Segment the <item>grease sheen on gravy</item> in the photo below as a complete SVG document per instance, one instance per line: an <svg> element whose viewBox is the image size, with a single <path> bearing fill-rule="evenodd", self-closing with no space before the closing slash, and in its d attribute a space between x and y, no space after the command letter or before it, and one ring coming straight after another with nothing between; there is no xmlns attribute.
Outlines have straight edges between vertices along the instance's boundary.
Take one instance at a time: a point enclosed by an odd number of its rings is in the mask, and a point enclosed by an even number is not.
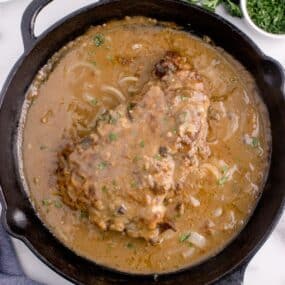
<svg viewBox="0 0 285 285"><path fill-rule="evenodd" d="M90 28L86 33L69 44L54 55L36 77L27 95L28 110L25 119L22 148L24 171L31 199L41 219L55 236L78 254L98 263L127 272L154 273L173 271L191 265L217 253L242 229L254 209L262 189L269 165L271 139L269 121L265 107L260 98L253 78L242 66L223 50L180 29L175 25L141 17L133 17Z"/></svg>

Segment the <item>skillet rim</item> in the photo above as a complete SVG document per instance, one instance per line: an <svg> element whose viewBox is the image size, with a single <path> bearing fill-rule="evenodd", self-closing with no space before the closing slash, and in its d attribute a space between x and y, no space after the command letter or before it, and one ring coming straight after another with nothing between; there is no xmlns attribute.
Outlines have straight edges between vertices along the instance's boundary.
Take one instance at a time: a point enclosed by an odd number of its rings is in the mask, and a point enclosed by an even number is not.
<svg viewBox="0 0 285 285"><path fill-rule="evenodd" d="M80 14L85 13L86 11L95 9L99 6L107 5L116 2L123 2L125 1L113 0L106 0L83 7L59 20L45 31L34 41L30 47L25 50L23 54L14 66L9 75L8 78L4 84L1 94L0 109L4 101L5 96L10 85L24 60L28 57L40 42L47 36L53 32L67 21L72 19ZM263 61L266 61L275 66L279 72L281 80L280 83L280 92L282 95L282 88L284 85L284 76L282 73L282 67L280 63L264 54L253 41L236 27L220 16L206 11L201 8L186 3L169 0L158 0L159 4L166 5L169 3L173 3L176 5L182 5L193 9L199 10L225 25L244 39ZM1 188L0 195L0 199L3 205L1 219L5 228L9 233L11 235L21 240L45 263L58 273L71 281L78 283L78 280L72 278L59 270L36 250L28 239L24 235L15 233L8 224L7 213L9 207L6 202L4 191ZM263 236L252 250L248 252L246 256L241 259L240 262L226 272L219 276L218 279L232 271L254 255L264 242L276 224L284 206L285 200L285 196L284 196L278 211L276 212L274 221L272 221L271 225L264 231ZM107 267L108 270L114 271L127 276L134 275L135 277L140 276L153 276L153 274L133 274L127 273L111 268ZM188 268L184 268L184 269L169 273L158 274L161 275L167 276L183 272L187 272ZM106 267L95 263L95 266ZM284 100L284 92L283 94L283 102Z"/></svg>

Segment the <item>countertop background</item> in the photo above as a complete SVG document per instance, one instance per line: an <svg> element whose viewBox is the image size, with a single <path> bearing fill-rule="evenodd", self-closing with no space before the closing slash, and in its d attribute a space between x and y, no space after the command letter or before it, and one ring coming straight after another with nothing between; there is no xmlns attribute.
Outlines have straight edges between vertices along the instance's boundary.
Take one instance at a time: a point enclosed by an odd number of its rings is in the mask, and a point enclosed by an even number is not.
<svg viewBox="0 0 285 285"><path fill-rule="evenodd" d="M250 263L246 271L244 285L285 285L285 214L283 214L280 221L272 234ZM20 31L20 25L22 14L25 8L32 0L13 0L5 3L0 3L0 90L13 65L23 52L23 48ZM29 276L33 279L48 285L67 285L72 283L67 281L51 270L44 264L19 240L12 239L18 256L25 272ZM66 15L79 8L98 1L92 0L55 0L41 12L36 22L36 34L39 34L52 24ZM218 13L233 23L253 39L260 48L268 55L276 59L285 67L285 40L274 40L258 34L254 31L241 19L233 18L224 12L223 8L219 8Z"/></svg>

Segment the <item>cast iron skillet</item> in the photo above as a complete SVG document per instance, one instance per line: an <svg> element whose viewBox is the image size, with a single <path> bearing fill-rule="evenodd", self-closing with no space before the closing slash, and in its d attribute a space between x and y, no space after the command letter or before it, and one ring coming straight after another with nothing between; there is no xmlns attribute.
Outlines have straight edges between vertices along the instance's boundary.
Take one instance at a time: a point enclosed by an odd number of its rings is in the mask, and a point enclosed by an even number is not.
<svg viewBox="0 0 285 285"><path fill-rule="evenodd" d="M75 283L100 285L115 284L147 284L167 285L216 284L241 284L245 268L250 259L260 247L271 232L281 213L285 198L285 110L284 95L282 91L284 80L281 67L278 63L264 55L246 35L229 23L218 16L182 2L170 0L146 0L142 1L126 0L109 0L88 6L66 17L54 25L38 38L34 37L34 25L35 19L40 10L52 0L35 0L29 5L24 14L22 22L22 33L25 51L11 72L4 86L1 96L2 104L0 112L0 183L2 187L2 223L10 235L23 241L40 259L57 272ZM263 194L257 207L249 222L236 239L217 255L196 266L175 273L159 275L141 275L121 273L96 264L76 255L57 240L40 221L32 207L24 190L19 174L19 167L16 155L16 136L19 118L26 91L40 67L44 65L48 58L69 41L81 34L91 25L95 25L114 18L121 18L126 15L143 15L163 20L173 21L198 35L208 35L217 45L222 47L240 61L254 76L263 98L269 110L273 137L271 168Z"/></svg>

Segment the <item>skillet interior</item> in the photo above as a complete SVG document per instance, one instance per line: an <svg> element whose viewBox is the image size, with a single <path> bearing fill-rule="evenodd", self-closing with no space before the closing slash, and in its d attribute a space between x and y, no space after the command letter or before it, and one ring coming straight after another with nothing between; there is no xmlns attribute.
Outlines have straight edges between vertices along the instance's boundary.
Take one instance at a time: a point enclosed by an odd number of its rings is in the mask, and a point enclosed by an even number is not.
<svg viewBox="0 0 285 285"><path fill-rule="evenodd" d="M2 217L4 223L11 234L23 240L47 263L60 273L74 281L82 282L86 284L115 284L126 281L130 284L135 283L137 276L129 276L104 269L76 255L67 249L54 238L42 224L35 214L26 195L23 191L21 181L19 177L16 153L15 133L17 129L19 117L25 93L35 74L51 55L66 43L82 33L88 26L101 23L115 17L119 18L125 15L145 15L163 20L174 21L189 29L188 23L191 23L191 31L199 35L209 35L217 45L221 46L244 64L254 76L260 89L264 100L269 110L272 127L273 146L272 163L268 181L258 206L247 226L235 240L224 251L200 265L183 272L159 277L159 284L203 284L216 280L251 256L269 233L281 209L284 198L284 190L285 182L282 174L285 162L285 151L282 147L285 142L284 98L281 91L282 85L282 74L278 65L262 55L252 43L242 34L230 25L221 20L217 20L218 16L211 15L205 11L172 1L153 1L149 0L139 4L129 0L122 1L106 1L104 5L95 9L96 5L84 9L72 16L63 19L60 24L53 27L38 40L36 45L26 52L14 68L3 90L5 97L0 113L0 160L6 162L0 165L0 182L2 186L4 195L4 209ZM17 210L22 211L27 219L16 221L14 217ZM143 277L140 283L151 284L152 277Z"/></svg>

